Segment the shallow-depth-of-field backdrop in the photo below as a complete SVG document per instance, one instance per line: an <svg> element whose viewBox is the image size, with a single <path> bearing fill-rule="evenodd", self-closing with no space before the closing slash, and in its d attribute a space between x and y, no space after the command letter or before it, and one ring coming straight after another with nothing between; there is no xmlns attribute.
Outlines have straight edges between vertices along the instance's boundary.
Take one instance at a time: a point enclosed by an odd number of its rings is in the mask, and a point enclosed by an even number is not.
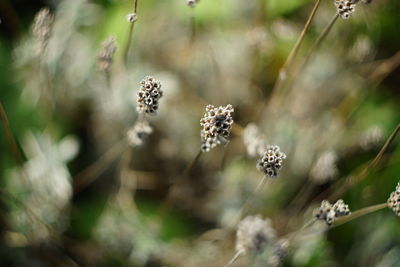
<svg viewBox="0 0 400 267"><path fill-rule="evenodd" d="M167 266L171 267L258 266L400 266L400 184L400 124L400 2L395 0L69 0L0 0L0 266Z"/></svg>

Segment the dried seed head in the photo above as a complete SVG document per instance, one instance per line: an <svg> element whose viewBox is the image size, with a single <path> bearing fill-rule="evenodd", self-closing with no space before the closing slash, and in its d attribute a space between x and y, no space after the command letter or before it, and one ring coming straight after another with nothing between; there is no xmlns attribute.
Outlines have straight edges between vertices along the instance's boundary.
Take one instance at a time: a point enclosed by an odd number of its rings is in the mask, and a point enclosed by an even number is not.
<svg viewBox="0 0 400 267"><path fill-rule="evenodd" d="M186 5L188 5L190 7L195 7L199 1L200 0L184 0L186 1Z"/></svg>
<svg viewBox="0 0 400 267"><path fill-rule="evenodd" d="M253 123L249 123L245 128L243 134L243 141L246 147L248 153L250 157L261 156L265 150L266 146L266 144L263 136L259 134L259 130L257 126Z"/></svg>
<svg viewBox="0 0 400 267"><path fill-rule="evenodd" d="M325 183L334 179L335 179L338 174L338 169L336 165L337 163L337 156L335 152L333 151L325 151L319 158L315 164L312 168L310 172L310 178L315 182L321 184Z"/></svg>
<svg viewBox="0 0 400 267"><path fill-rule="evenodd" d="M115 43L115 37L112 36L103 42L100 50L98 54L98 64L100 69L104 71L109 72L111 68L113 61L113 57L116 51L117 47Z"/></svg>
<svg viewBox="0 0 400 267"><path fill-rule="evenodd" d="M233 107L230 104L224 107L223 106L215 107L212 105L206 105L206 112L204 116L200 121L200 124L203 128L201 132L201 141L202 139L201 150L206 153L219 144L226 144L229 142L228 139L233 122L232 114L234 111Z"/></svg>
<svg viewBox="0 0 400 267"><path fill-rule="evenodd" d="M269 219L263 219L258 215L256 216L248 216L241 221L238 225L236 236L236 250L241 251L245 253L250 252L261 252L267 244L274 240L276 235L275 231L272 227Z"/></svg>
<svg viewBox="0 0 400 267"><path fill-rule="evenodd" d="M127 21L131 23L135 22L135 20L136 22L138 18L136 13L133 12L133 13L128 14L126 17Z"/></svg>
<svg viewBox="0 0 400 267"><path fill-rule="evenodd" d="M286 154L280 151L280 150L279 146L274 145L272 146L268 146L266 150L260 160L259 160L257 164L257 168L265 173L265 175L269 176L269 177L273 178L277 177L279 171L282 167L283 160L286 158Z"/></svg>
<svg viewBox="0 0 400 267"><path fill-rule="evenodd" d="M330 204L327 200L322 201L321 206L314 211L314 215L318 220L322 220L325 221L328 226L329 226L333 223L335 219L340 217L350 215L351 213L349 209L348 205L345 204L343 200L339 199L334 205Z"/></svg>
<svg viewBox="0 0 400 267"><path fill-rule="evenodd" d="M133 146L138 146L142 145L147 137L147 136L151 134L153 130L149 123L146 121L140 121L142 122L137 122L134 126L127 131L127 136L129 144Z"/></svg>
<svg viewBox="0 0 400 267"><path fill-rule="evenodd" d="M163 94L161 87L161 83L152 77L148 76L140 82L141 86L138 93L137 98L137 111L140 113L145 113L155 115L158 109L159 105L159 101Z"/></svg>
<svg viewBox="0 0 400 267"><path fill-rule="evenodd" d="M54 16L50 11L48 8L43 8L35 15L34 22L32 29L33 36L35 37L39 44L40 53L42 53L46 47L49 39L51 35L51 27L54 21Z"/></svg>
<svg viewBox="0 0 400 267"><path fill-rule="evenodd" d="M348 19L353 12L354 14L356 3L356 1L354 0L335 0L335 2L334 2L337 9L337 11L340 17L344 19Z"/></svg>
<svg viewBox="0 0 400 267"><path fill-rule="evenodd" d="M400 182L399 182L396 187L396 190L390 194L390 196L388 200L387 199L388 207L392 209L397 216L400 216Z"/></svg>

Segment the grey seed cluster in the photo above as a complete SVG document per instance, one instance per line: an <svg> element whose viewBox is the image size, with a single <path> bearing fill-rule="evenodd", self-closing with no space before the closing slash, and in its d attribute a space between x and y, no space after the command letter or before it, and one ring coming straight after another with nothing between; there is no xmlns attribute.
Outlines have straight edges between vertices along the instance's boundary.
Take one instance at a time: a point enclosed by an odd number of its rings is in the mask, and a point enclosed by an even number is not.
<svg viewBox="0 0 400 267"><path fill-rule="evenodd" d="M314 211L314 213L315 217L319 220L325 221L328 226L332 225L335 219L344 216L350 215L351 213L349 209L348 205L346 205L342 199L339 199L335 204L331 204L326 200L322 201L321 206Z"/></svg>
<svg viewBox="0 0 400 267"><path fill-rule="evenodd" d="M400 182L399 182L396 187L396 190L390 194L390 196L388 200L387 199L388 207L392 209L397 216L400 216Z"/></svg>
<svg viewBox="0 0 400 267"><path fill-rule="evenodd" d="M140 113L146 113L151 115L155 115L158 109L159 105L159 101L163 94L161 90L161 83L150 76L148 76L140 82L141 86L138 93L137 98L137 111Z"/></svg>
<svg viewBox="0 0 400 267"><path fill-rule="evenodd" d="M140 121L142 122L137 122L134 126L127 131L127 137L128 141L131 146L139 146L143 144L148 135L150 135L153 131L152 127L150 125L147 121Z"/></svg>
<svg viewBox="0 0 400 267"><path fill-rule="evenodd" d="M246 147L248 155L251 157L261 156L265 150L266 146L266 144L262 135L260 135L258 127L253 123L249 123L245 128L243 132L243 141Z"/></svg>
<svg viewBox="0 0 400 267"><path fill-rule="evenodd" d="M272 178L273 178L277 177L278 173L282 167L283 160L286 159L286 154L280 151L280 150L279 146L275 145L271 145L273 146L268 146L266 150L261 158L258 162L257 164L257 168L261 171L262 171L268 176Z"/></svg>
<svg viewBox="0 0 400 267"><path fill-rule="evenodd" d="M33 27L32 28L32 32L35 38L36 38L40 45L40 46L41 53L45 48L51 35L51 27L54 21L54 16L50 11L48 8L42 8L36 15L34 19Z"/></svg>
<svg viewBox="0 0 400 267"><path fill-rule="evenodd" d="M109 72L111 68L113 62L113 58L115 53L117 49L117 47L115 43L115 37L111 36L103 42L100 50L98 54L98 64L100 69L104 71Z"/></svg>
<svg viewBox="0 0 400 267"><path fill-rule="evenodd" d="M201 141L202 139L201 150L206 153L219 144L225 144L229 142L228 139L233 122L232 114L234 111L233 106L229 104L223 108L223 106L215 107L212 105L206 105L206 112L203 117L200 121L200 125L203 127L201 131Z"/></svg>
<svg viewBox="0 0 400 267"><path fill-rule="evenodd" d="M136 13L132 12L134 13L129 13L126 17L127 21L131 23L135 22L135 20L136 22L138 18Z"/></svg>
<svg viewBox="0 0 400 267"><path fill-rule="evenodd" d="M333 151L327 151L321 154L321 155L311 169L310 174L310 178L315 182L321 184L328 182L335 179L338 174L339 171L337 167L337 162L338 158L336 153Z"/></svg>
<svg viewBox="0 0 400 267"><path fill-rule="evenodd" d="M254 216L248 216L239 222L236 234L236 250L246 253L251 251L252 252L261 252L265 247L270 242L275 239L276 235L275 230L272 228L270 219L263 219L258 215Z"/></svg>
<svg viewBox="0 0 400 267"><path fill-rule="evenodd" d="M340 17L344 19L348 19L353 12L354 14L356 3L355 5L356 1L352 0L335 0L335 2L334 2L337 9L337 11Z"/></svg>

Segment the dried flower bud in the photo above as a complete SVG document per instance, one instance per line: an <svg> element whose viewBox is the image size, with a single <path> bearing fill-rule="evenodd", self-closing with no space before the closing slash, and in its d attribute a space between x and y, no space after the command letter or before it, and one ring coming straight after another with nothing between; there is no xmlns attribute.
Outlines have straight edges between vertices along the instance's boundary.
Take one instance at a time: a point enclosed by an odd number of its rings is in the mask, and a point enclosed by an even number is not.
<svg viewBox="0 0 400 267"><path fill-rule="evenodd" d="M252 252L261 252L265 247L268 243L275 239L275 231L272 227L269 219L263 219L258 215L256 216L248 216L241 221L238 225L236 236L236 250L246 253L251 251Z"/></svg>
<svg viewBox="0 0 400 267"><path fill-rule="evenodd" d="M128 14L126 17L127 21L131 23L135 22L135 20L136 22L138 18L136 13L133 12L133 13Z"/></svg>
<svg viewBox="0 0 400 267"><path fill-rule="evenodd" d="M206 112L204 116L200 121L200 124L203 128L201 132L201 137L202 143L201 148L203 152L207 152L219 144L226 144L229 142L227 138L229 137L233 122L232 114L234 111L233 107L230 104L224 107L222 106L217 107L217 108L212 105L206 105Z"/></svg>
<svg viewBox="0 0 400 267"><path fill-rule="evenodd" d="M264 137L259 134L259 132L258 127L253 123L249 123L245 128L243 134L243 141L246 147L249 156L253 157L257 156L261 156L265 150L266 146L264 139Z"/></svg>
<svg viewBox="0 0 400 267"><path fill-rule="evenodd" d="M100 69L104 71L109 72L111 68L111 66L113 62L113 57L116 51L117 47L115 43L115 38L112 36L103 42L100 50L98 54L98 64Z"/></svg>
<svg viewBox="0 0 400 267"><path fill-rule="evenodd" d="M348 205L345 204L344 201L340 199L333 205L332 205L326 200L322 201L321 206L317 209L314 212L315 217L319 220L321 220L325 221L328 226L329 226L333 223L335 219L340 217L350 215L351 213L349 209Z"/></svg>
<svg viewBox="0 0 400 267"><path fill-rule="evenodd" d="M184 0L186 1L186 5L190 6L191 7L195 7L197 4L199 0Z"/></svg>
<svg viewBox="0 0 400 267"><path fill-rule="evenodd" d="M348 19L353 12L355 11L355 7L356 5L354 0L335 0L335 2L334 2L337 9L337 11L341 18L346 19Z"/></svg>
<svg viewBox="0 0 400 267"><path fill-rule="evenodd" d="M141 86L138 93L137 98L137 111L140 113L145 113L155 115L158 109L159 105L159 100L163 95L161 88L161 83L153 78L148 76L140 82Z"/></svg>
<svg viewBox="0 0 400 267"><path fill-rule="evenodd" d="M42 53L47 45L49 39L51 35L51 27L54 21L54 16L50 11L48 8L42 8L35 16L34 21L32 29L32 32L39 44L39 52Z"/></svg>
<svg viewBox="0 0 400 267"><path fill-rule="evenodd" d="M269 177L273 178L277 177L279 171L282 167L283 160L286 158L286 154L280 151L280 150L279 146L274 145L272 146L268 146L266 150L261 158L258 162L257 164L257 168L265 173L265 175L269 176Z"/></svg>
<svg viewBox="0 0 400 267"><path fill-rule="evenodd" d="M400 182L399 182L396 187L396 190L390 194L390 196L388 200L387 199L388 207L392 209L397 216L400 216Z"/></svg>
<svg viewBox="0 0 400 267"><path fill-rule="evenodd" d="M315 164L312 168L310 172L310 178L315 182L321 184L325 183L334 179L335 179L338 174L338 169L336 165L337 161L337 156L335 152L333 151L326 151L320 156Z"/></svg>
<svg viewBox="0 0 400 267"><path fill-rule="evenodd" d="M140 121L142 122L137 122L134 126L127 131L127 135L128 141L132 146L138 146L142 145L147 137L147 136L151 134L153 130L149 123L146 121Z"/></svg>

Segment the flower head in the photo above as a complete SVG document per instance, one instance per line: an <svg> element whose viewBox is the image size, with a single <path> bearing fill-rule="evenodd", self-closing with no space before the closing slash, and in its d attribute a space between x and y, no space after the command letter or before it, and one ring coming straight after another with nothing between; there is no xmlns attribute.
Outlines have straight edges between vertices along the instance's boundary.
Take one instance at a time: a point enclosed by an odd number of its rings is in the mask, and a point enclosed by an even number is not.
<svg viewBox="0 0 400 267"><path fill-rule="evenodd" d="M140 82L141 86L138 93L137 98L137 111L140 113L145 113L155 115L158 109L159 105L159 99L163 96L163 92L161 90L161 83L152 77L148 76Z"/></svg>
<svg viewBox="0 0 400 267"><path fill-rule="evenodd" d="M356 1L352 0L335 0L335 2L334 2L337 9L337 11L340 17L344 19L348 19L353 12L354 14L356 3L355 5Z"/></svg>
<svg viewBox="0 0 400 267"><path fill-rule="evenodd" d="M236 243L236 251L250 252L248 251L258 252L262 251L265 246L274 239L276 235L275 231L272 227L269 219L263 219L258 215L256 216L248 216L241 221L238 225L236 236L237 236Z"/></svg>
<svg viewBox="0 0 400 267"><path fill-rule="evenodd" d="M392 209L397 216L400 216L400 182L399 182L396 187L396 190L390 194L390 196L388 200L387 199L388 207Z"/></svg>
<svg viewBox="0 0 400 267"><path fill-rule="evenodd" d="M317 219L325 221L328 226L332 225L335 219L344 216L350 215L351 213L349 209L348 205L346 205L342 199L340 199L333 205L328 202L330 201L324 200L322 201L321 206L314 211L314 214Z"/></svg>
<svg viewBox="0 0 400 267"><path fill-rule="evenodd" d="M266 150L260 160L259 160L257 164L257 168L265 173L265 175L269 176L269 177L273 178L277 177L279 171L282 167L283 160L286 158L286 154L280 151L280 150L279 146L275 145L271 146L268 146Z"/></svg>
<svg viewBox="0 0 400 267"><path fill-rule="evenodd" d="M206 112L204 116L200 121L200 124L203 128L201 132L201 136L202 142L201 148L203 152L207 152L219 144L226 144L229 142L227 138L229 137L233 122L232 114L234 111L233 107L230 104L224 107L223 106L215 107L212 105L206 105Z"/></svg>

